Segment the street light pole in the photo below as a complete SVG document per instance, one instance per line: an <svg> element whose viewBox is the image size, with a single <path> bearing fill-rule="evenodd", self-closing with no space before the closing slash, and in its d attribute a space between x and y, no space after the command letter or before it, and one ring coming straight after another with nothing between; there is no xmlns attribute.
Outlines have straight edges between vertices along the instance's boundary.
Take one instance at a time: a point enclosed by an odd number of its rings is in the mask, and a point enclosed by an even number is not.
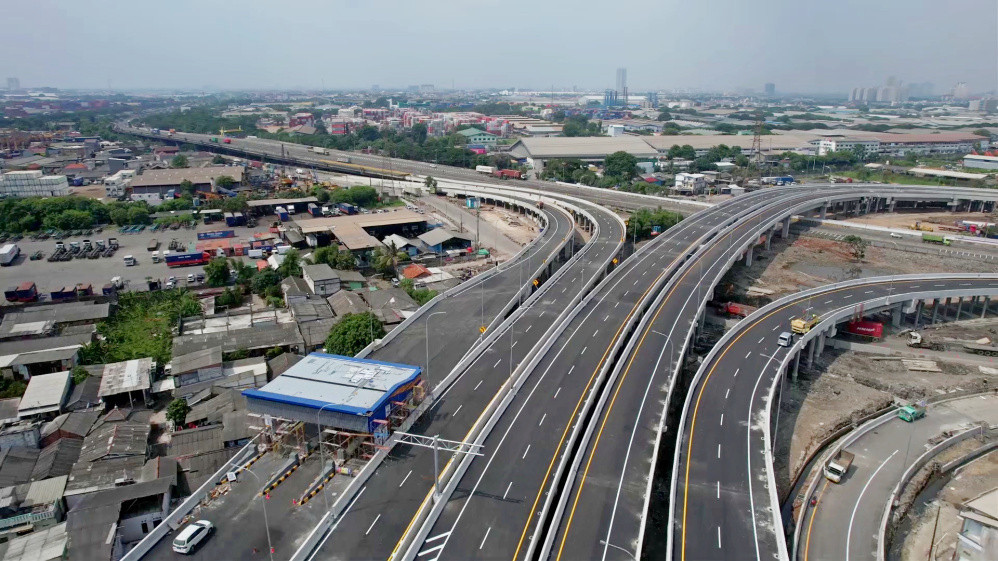
<svg viewBox="0 0 998 561"><path fill-rule="evenodd" d="M266 506L266 497L262 493L260 497L263 502L263 511L269 552L270 560L273 561L274 558L273 553L274 550L272 545ZM244 471L252 475L256 480L258 484L262 484L260 479L250 468L245 468Z"/></svg>
<svg viewBox="0 0 998 561"><path fill-rule="evenodd" d="M432 391L432 387L430 387L428 377L430 363L429 350L429 332L428 327L430 318L435 315L447 313L444 311L438 311L428 314L424 321L425 331L425 347L426 357L424 377L427 383L427 388L430 393Z"/></svg>

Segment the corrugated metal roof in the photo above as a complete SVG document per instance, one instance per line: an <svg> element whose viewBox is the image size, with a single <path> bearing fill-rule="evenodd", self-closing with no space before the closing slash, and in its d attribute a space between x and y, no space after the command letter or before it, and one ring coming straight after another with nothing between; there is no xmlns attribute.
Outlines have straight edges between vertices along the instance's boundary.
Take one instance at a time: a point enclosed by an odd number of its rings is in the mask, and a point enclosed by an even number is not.
<svg viewBox="0 0 998 561"><path fill-rule="evenodd" d="M61 475L42 480L32 482L24 501L22 503L23 507L48 504L60 500L63 496L68 479L68 475Z"/></svg>
<svg viewBox="0 0 998 561"><path fill-rule="evenodd" d="M152 358L147 358L138 359L104 365L98 396L102 397L133 391L149 389L151 385L151 376Z"/></svg>
<svg viewBox="0 0 998 561"><path fill-rule="evenodd" d="M36 530L25 536L11 539L1 561L54 561L64 559L66 554L68 541L67 523L62 523L47 528Z"/></svg>
<svg viewBox="0 0 998 561"><path fill-rule="evenodd" d="M70 438L63 438L53 443L41 450L36 463L32 471L31 478L36 481L59 476L69 476L73 466L79 459L83 444L82 440Z"/></svg>
<svg viewBox="0 0 998 561"><path fill-rule="evenodd" d="M203 368L216 367L220 367L222 363L222 350L221 346L216 346L190 353L176 356L171 360L171 373L175 376L195 371Z"/></svg>
<svg viewBox="0 0 998 561"><path fill-rule="evenodd" d="M249 399L275 401L316 408L327 406L331 410L362 414L369 412L397 388L417 378L421 371L420 367L317 353L311 353L276 379L259 390L247 390L242 393Z"/></svg>
<svg viewBox="0 0 998 561"><path fill-rule="evenodd" d="M195 184L208 184L220 177L227 176L231 178L237 183L243 182L244 169L239 166L211 166L203 168L163 169L151 170L145 170L143 174L135 176L130 183L131 187L165 186L166 187L180 185L185 179Z"/></svg>
<svg viewBox="0 0 998 561"><path fill-rule="evenodd" d="M177 431L172 433L167 455L174 457L190 456L223 448L222 437L223 426L219 424Z"/></svg>
<svg viewBox="0 0 998 561"><path fill-rule="evenodd" d="M23 416L58 411L62 405L69 392L71 380L71 372L66 371L57 373L34 376L29 380L27 387L18 408L18 415Z"/></svg>

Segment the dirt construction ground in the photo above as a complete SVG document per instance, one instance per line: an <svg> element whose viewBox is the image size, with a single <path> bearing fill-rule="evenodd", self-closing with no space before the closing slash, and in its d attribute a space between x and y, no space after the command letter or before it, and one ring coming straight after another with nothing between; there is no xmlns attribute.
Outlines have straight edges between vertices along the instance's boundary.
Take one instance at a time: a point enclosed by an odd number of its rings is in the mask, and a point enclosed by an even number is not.
<svg viewBox="0 0 998 561"><path fill-rule="evenodd" d="M998 377L986 365L995 359L958 352L911 351L896 333L888 335L878 352L897 355L885 361L881 355L834 349L826 351L809 370L802 363L798 384L787 383L783 388L775 455L780 497L784 497L795 475L819 443L838 428L849 425L853 420L890 404L894 398L913 399L940 392L998 386ZM715 298L760 306L785 295L805 289L856 278L930 272L998 272L996 265L954 257L928 257L897 250L868 247L863 262L855 262L847 243L801 236L785 242L776 238L770 251L758 252L752 267L736 266L718 287ZM998 323L997 319L984 325L952 325L932 332L933 336L952 341L968 341L987 336L998 340ZM900 359L901 355L935 360L940 372L912 372Z"/></svg>
<svg viewBox="0 0 998 561"><path fill-rule="evenodd" d="M940 212L936 210L928 210L921 212L889 213L874 213L851 218L847 221L865 224L900 229L907 229L913 223L917 221L935 227L936 230L940 230L939 226L954 227L956 222L963 220L975 222L982 222L989 221L989 216L980 212L972 213L960 213Z"/></svg>

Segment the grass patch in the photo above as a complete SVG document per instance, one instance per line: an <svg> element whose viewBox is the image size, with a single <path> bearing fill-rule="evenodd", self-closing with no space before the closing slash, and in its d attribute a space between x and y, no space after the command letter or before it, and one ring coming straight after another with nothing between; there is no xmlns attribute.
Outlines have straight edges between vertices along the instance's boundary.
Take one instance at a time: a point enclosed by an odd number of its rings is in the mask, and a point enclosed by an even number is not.
<svg viewBox="0 0 998 561"><path fill-rule="evenodd" d="M119 306L111 318L98 324L98 333L103 338L81 350L81 361L88 364L117 362L147 357L152 357L158 364L164 364L170 360L172 352L172 336L173 328L181 317L199 315L202 309L194 295L184 290L167 290L141 293L123 293L119 299Z"/></svg>

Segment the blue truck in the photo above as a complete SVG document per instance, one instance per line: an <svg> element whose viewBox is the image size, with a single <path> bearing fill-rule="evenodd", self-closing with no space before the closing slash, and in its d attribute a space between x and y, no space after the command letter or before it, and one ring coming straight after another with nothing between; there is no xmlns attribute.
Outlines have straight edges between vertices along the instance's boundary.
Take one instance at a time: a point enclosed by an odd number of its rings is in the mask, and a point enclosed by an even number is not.
<svg viewBox="0 0 998 561"><path fill-rule="evenodd" d="M358 213L357 208L349 203L337 203L336 207L344 214L349 215L354 215Z"/></svg>
<svg viewBox="0 0 998 561"><path fill-rule="evenodd" d="M288 221L290 218L289 214L285 208L281 206L275 208L275 212L279 218L283 222Z"/></svg>
<svg viewBox="0 0 998 561"><path fill-rule="evenodd" d="M322 211L320 207L314 203L308 203L308 211L313 217L317 217L322 216Z"/></svg>

